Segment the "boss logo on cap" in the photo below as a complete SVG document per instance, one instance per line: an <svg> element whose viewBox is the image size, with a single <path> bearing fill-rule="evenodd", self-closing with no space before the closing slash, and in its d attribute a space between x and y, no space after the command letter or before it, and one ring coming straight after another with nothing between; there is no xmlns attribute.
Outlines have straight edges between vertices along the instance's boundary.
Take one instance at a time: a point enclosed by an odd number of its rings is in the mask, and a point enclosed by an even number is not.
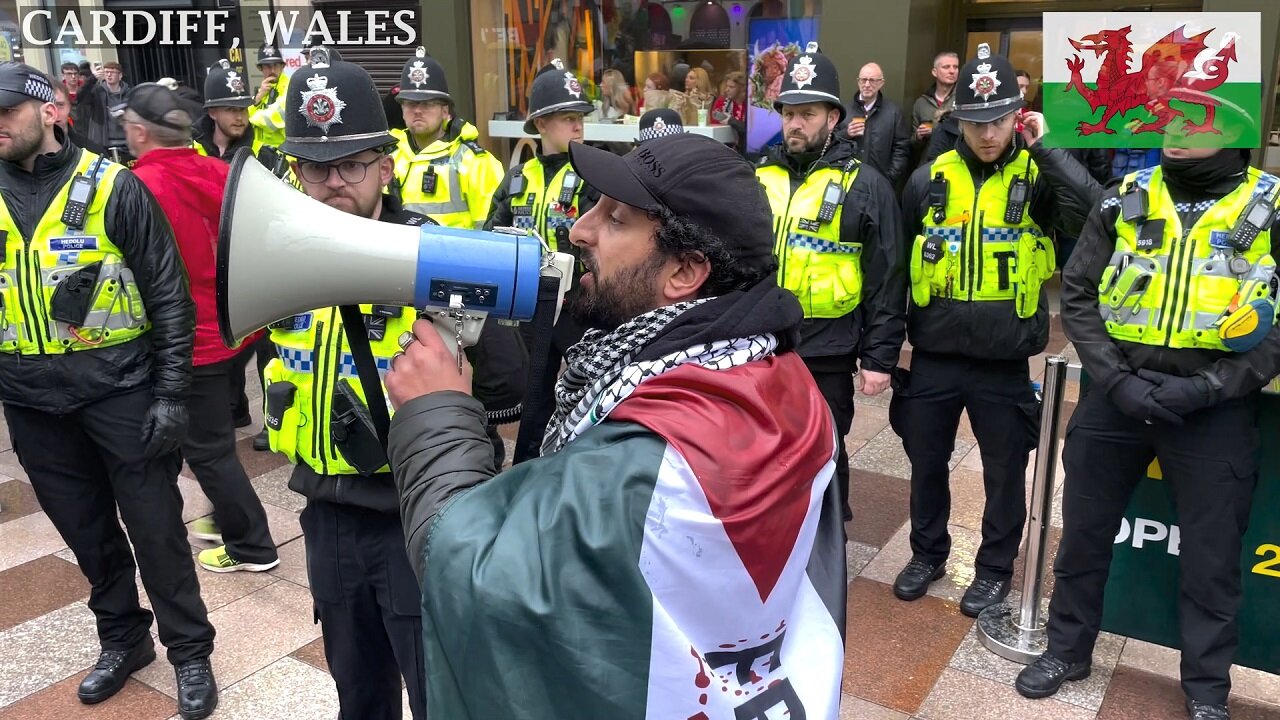
<svg viewBox="0 0 1280 720"><path fill-rule="evenodd" d="M650 149L646 148L641 148L637 153L637 158L640 162L654 178L660 178L665 170L663 164L655 157Z"/></svg>

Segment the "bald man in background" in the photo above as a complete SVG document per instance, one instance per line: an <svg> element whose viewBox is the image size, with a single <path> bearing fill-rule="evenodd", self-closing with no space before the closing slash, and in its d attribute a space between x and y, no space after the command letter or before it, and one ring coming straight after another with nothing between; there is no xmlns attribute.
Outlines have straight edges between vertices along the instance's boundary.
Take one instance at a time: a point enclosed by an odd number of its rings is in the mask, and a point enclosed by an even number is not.
<svg viewBox="0 0 1280 720"><path fill-rule="evenodd" d="M858 90L847 108L847 124L837 132L851 141L855 147L855 157L882 173L895 188L900 188L908 171L911 149L910 130L899 106L882 94L885 81L883 70L877 63L868 63L860 69L857 80Z"/></svg>

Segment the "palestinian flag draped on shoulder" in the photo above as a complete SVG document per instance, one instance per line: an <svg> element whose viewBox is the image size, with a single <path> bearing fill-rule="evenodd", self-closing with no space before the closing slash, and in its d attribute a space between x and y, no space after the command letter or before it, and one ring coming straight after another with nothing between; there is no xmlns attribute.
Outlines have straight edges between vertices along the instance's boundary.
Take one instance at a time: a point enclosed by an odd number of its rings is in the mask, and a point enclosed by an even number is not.
<svg viewBox="0 0 1280 720"><path fill-rule="evenodd" d="M426 542L423 619L430 716L450 720L532 719L651 720L835 720L839 711L846 582L843 533L834 482L835 435L826 406L801 358L788 352L723 371L687 364L643 382L599 423L556 452L513 468L451 499L441 510Z"/></svg>
<svg viewBox="0 0 1280 720"><path fill-rule="evenodd" d="M1043 13L1043 109L1051 132L1044 141L1052 146L1088 148L1158 148L1172 141L1182 146L1257 148L1262 142L1258 122L1262 106L1260 16L1257 12L1205 12Z"/></svg>

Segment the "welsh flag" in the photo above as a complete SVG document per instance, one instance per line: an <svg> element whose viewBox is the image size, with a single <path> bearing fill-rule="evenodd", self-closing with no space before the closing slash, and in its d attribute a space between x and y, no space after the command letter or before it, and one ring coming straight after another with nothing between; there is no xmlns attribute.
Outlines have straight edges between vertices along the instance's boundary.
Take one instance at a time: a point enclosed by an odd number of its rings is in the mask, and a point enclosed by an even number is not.
<svg viewBox="0 0 1280 720"><path fill-rule="evenodd" d="M1260 14L1253 12L1149 13L1069 13L1047 12L1043 16L1043 109L1051 131L1045 143L1061 147L1156 148L1175 141L1178 145L1255 148L1261 144L1260 118L1262 109Z"/></svg>
<svg viewBox="0 0 1280 720"><path fill-rule="evenodd" d="M641 384L600 423L556 453L515 467L449 501L429 531L423 585L424 652L430 717L452 720L548 720L835 720L839 713L846 579L843 536L834 475L835 435L824 403L800 357L791 353L727 370L710 370L687 364Z"/></svg>

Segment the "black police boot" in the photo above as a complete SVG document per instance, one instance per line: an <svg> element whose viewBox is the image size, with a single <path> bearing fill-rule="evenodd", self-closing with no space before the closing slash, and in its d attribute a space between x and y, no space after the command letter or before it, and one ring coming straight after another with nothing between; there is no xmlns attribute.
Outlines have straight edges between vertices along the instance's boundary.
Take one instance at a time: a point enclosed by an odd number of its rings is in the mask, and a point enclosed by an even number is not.
<svg viewBox="0 0 1280 720"><path fill-rule="evenodd" d="M1229 714L1227 705L1209 704L1187 699L1186 704L1187 710L1191 720L1229 720Z"/></svg>
<svg viewBox="0 0 1280 720"><path fill-rule="evenodd" d="M1056 693L1065 681L1075 681L1087 678L1091 673L1091 662L1087 661L1071 664L1051 656L1046 653L1021 671L1016 678L1015 687L1018 693L1027 698L1036 699L1047 697Z"/></svg>
<svg viewBox="0 0 1280 720"><path fill-rule="evenodd" d="M969 586L964 594L960 603L960 609L963 614L969 617L976 618L986 608L1002 601L1008 595L1010 588L1010 581L987 578L976 578Z"/></svg>
<svg viewBox="0 0 1280 720"><path fill-rule="evenodd" d="M894 595L902 600L909 601L917 600L925 595L930 584L945 575L945 564L933 565L913 559L904 568L898 575L893 586Z"/></svg>
<svg viewBox="0 0 1280 720"><path fill-rule="evenodd" d="M269 451L270 447L268 430L265 426L259 434L255 435L253 439L252 446L255 451Z"/></svg>
<svg viewBox="0 0 1280 720"><path fill-rule="evenodd" d="M103 650L94 668L80 683L77 694L80 701L85 704L95 704L110 698L122 688L130 674L150 664L156 657L153 640L148 633L144 640L129 650Z"/></svg>
<svg viewBox="0 0 1280 720"><path fill-rule="evenodd" d="M175 667L178 687L178 700L179 712L183 720L201 720L212 714L218 703L218 690L208 657L185 662Z"/></svg>

